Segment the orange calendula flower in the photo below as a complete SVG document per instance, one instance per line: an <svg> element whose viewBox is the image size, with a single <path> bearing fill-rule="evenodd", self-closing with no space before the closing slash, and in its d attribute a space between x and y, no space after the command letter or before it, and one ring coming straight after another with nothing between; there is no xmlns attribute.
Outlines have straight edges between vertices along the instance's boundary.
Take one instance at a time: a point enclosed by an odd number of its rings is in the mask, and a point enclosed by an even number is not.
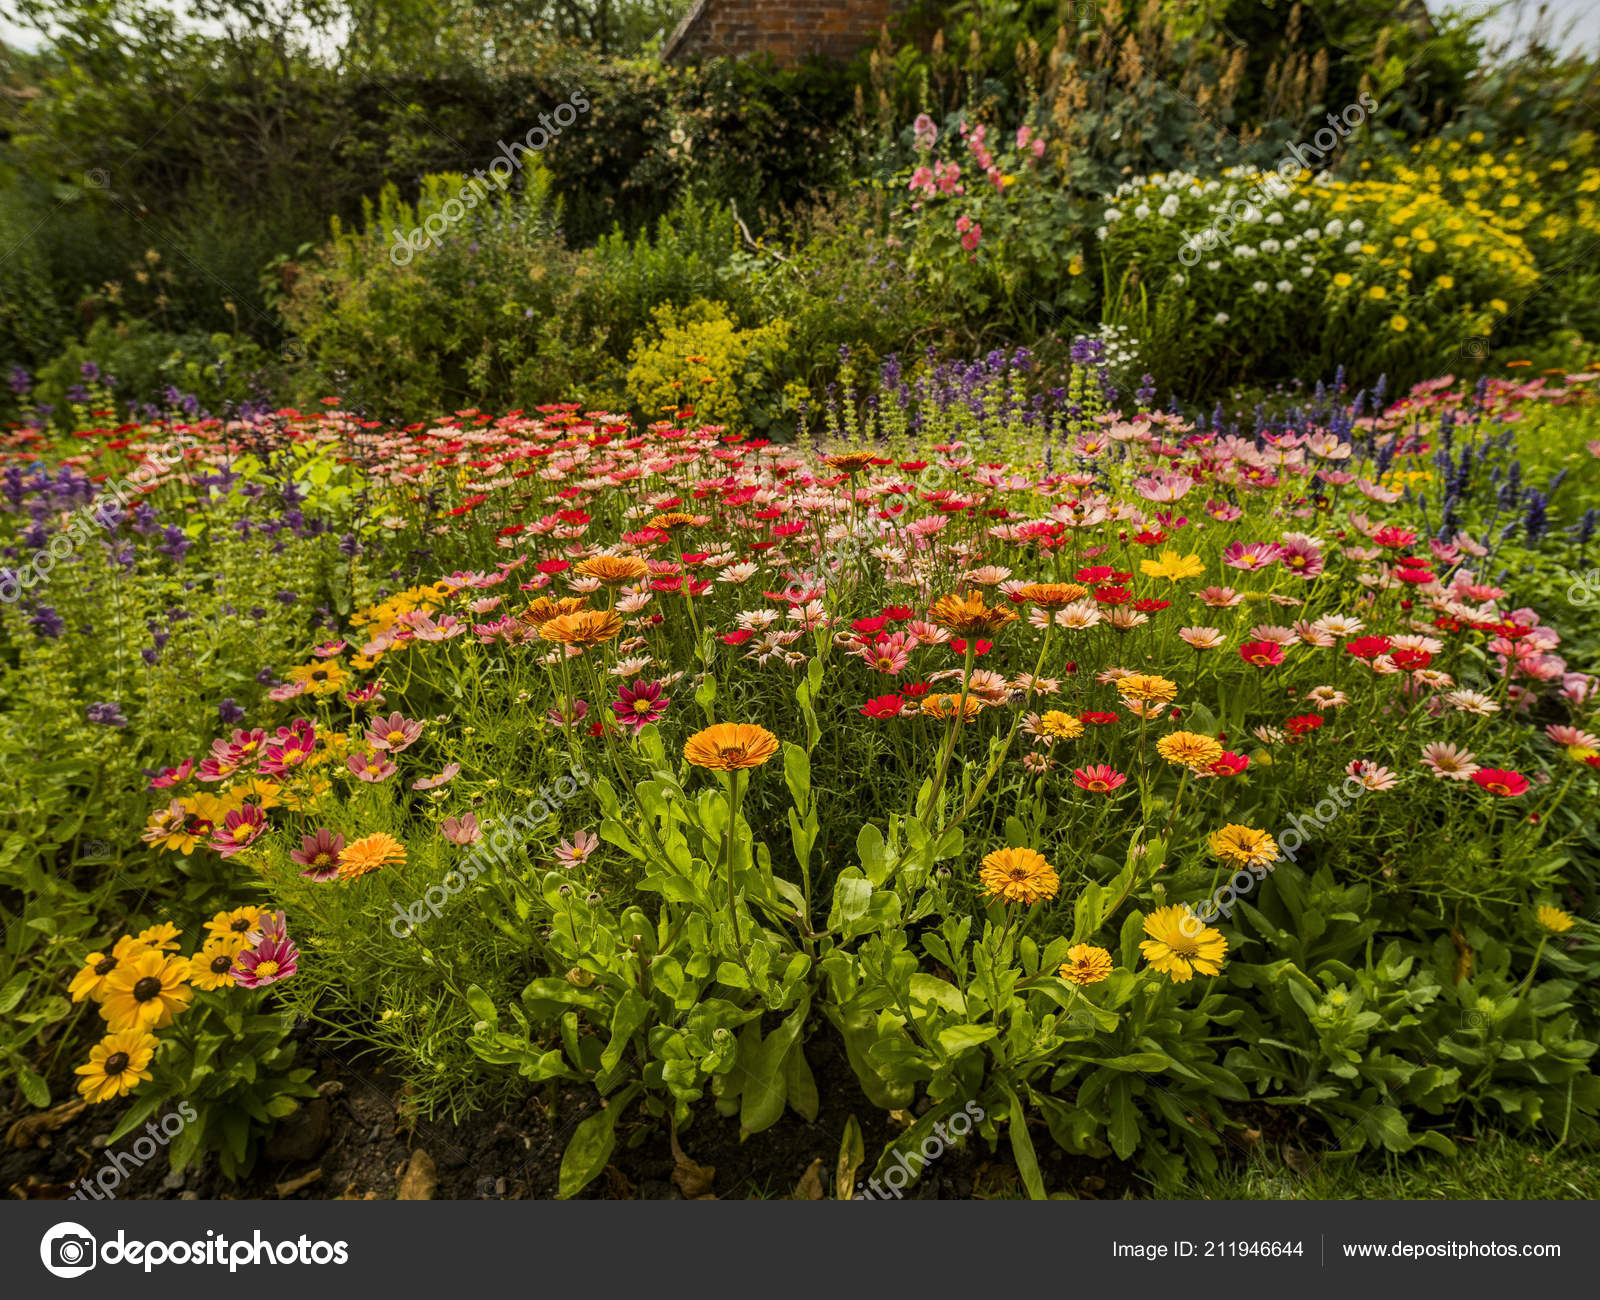
<svg viewBox="0 0 1600 1300"><path fill-rule="evenodd" d="M846 473L855 473L870 466L877 457L873 452L856 451L835 454L821 457L824 464L835 470Z"/></svg>
<svg viewBox="0 0 1600 1300"><path fill-rule="evenodd" d="M689 738L684 747L684 757L691 765L717 771L732 771L762 766L778 752L778 738L762 727L751 724L720 723L704 729Z"/></svg>
<svg viewBox="0 0 1600 1300"><path fill-rule="evenodd" d="M1194 974L1217 975L1221 970L1228 943L1220 932L1202 925L1185 906L1174 905L1158 909L1144 918L1143 928L1149 938L1141 942L1140 949L1150 966L1179 983L1189 981Z"/></svg>
<svg viewBox="0 0 1600 1300"><path fill-rule="evenodd" d="M999 607L987 607L980 592L971 592L964 596L946 595L935 602L930 612L931 620L957 635L969 638L991 635L1018 617L1013 611Z"/></svg>
<svg viewBox="0 0 1600 1300"><path fill-rule="evenodd" d="M1083 986L1101 982L1111 974L1113 962L1110 953L1102 948L1086 944L1078 944L1068 950L1066 962L1059 967L1058 973L1061 978L1076 985Z"/></svg>
<svg viewBox="0 0 1600 1300"><path fill-rule="evenodd" d="M653 516L648 522L648 527L661 531L671 532L687 526L697 525L700 521L698 517L682 512L669 512Z"/></svg>
<svg viewBox="0 0 1600 1300"><path fill-rule="evenodd" d="M1045 609L1061 609L1089 595L1089 588L1073 583L1031 583L1013 592L1015 598Z"/></svg>
<svg viewBox="0 0 1600 1300"><path fill-rule="evenodd" d="M1161 756L1172 764L1189 767L1194 770L1205 770L1221 759L1225 751L1223 746L1213 738L1202 734L1185 731L1175 731L1161 738L1156 745Z"/></svg>
<svg viewBox="0 0 1600 1300"><path fill-rule="evenodd" d="M557 597L541 596L531 601L517 617L522 623L537 628L555 618L576 613L584 609L587 603L587 596Z"/></svg>
<svg viewBox="0 0 1600 1300"><path fill-rule="evenodd" d="M636 556L599 555L583 560L575 568L580 575L596 579L609 585L618 585L643 579L649 574L649 567L646 561Z"/></svg>
<svg viewBox="0 0 1600 1300"><path fill-rule="evenodd" d="M1030 848L1004 848L992 852L984 858L980 872L980 880L990 896L1031 905L1055 897L1059 886L1059 877L1042 854Z"/></svg>
<svg viewBox="0 0 1600 1300"><path fill-rule="evenodd" d="M583 610L576 613L557 616L539 627L540 637L547 641L586 648L602 644L615 638L622 630L622 617L614 611Z"/></svg>
<svg viewBox="0 0 1600 1300"><path fill-rule="evenodd" d="M972 721L981 711L985 704L977 695L968 693L964 701L960 694L934 694L924 697L919 707L924 715L947 721L960 716L963 721Z"/></svg>
<svg viewBox="0 0 1600 1300"><path fill-rule="evenodd" d="M379 832L364 837L346 845L341 853L338 871L340 880L352 880L384 867L403 864L406 860L406 848L396 839L387 833Z"/></svg>

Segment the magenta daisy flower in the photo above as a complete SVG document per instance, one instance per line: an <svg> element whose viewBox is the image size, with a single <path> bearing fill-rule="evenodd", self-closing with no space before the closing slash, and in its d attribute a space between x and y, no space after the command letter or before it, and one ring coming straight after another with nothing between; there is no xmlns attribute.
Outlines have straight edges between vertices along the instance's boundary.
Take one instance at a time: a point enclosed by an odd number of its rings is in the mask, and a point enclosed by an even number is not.
<svg viewBox="0 0 1600 1300"><path fill-rule="evenodd" d="M234 973L238 985L250 989L264 987L296 974L298 954L295 944L285 936L277 934L265 937L257 947L240 952L235 958Z"/></svg>
<svg viewBox="0 0 1600 1300"><path fill-rule="evenodd" d="M227 813L222 827L215 830L209 844L225 858L231 858L254 842L267 828L267 820L263 811L254 804L245 804L241 808Z"/></svg>
<svg viewBox="0 0 1600 1300"><path fill-rule="evenodd" d="M619 686L619 696L612 707L619 724L633 728L637 734L646 725L657 720L663 716L670 702L663 694L662 685L658 682L637 681L631 688L626 685Z"/></svg>
<svg viewBox="0 0 1600 1300"><path fill-rule="evenodd" d="M303 836L300 848L289 853L291 860L306 869L299 874L316 882L325 882L337 878L341 853L345 844L344 836L321 827L314 835Z"/></svg>

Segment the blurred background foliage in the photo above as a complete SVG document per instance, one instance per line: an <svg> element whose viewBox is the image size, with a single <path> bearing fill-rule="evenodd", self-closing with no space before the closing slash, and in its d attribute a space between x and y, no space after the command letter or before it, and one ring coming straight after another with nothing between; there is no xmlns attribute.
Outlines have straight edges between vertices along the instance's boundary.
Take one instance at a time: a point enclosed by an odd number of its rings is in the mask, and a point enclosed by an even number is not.
<svg viewBox="0 0 1600 1300"><path fill-rule="evenodd" d="M214 405L342 394L397 419L454 403L527 404L567 397L627 404L629 365L660 343L659 309L710 303L735 333L781 324L784 346L739 381L769 386L740 405L763 432L779 432L824 398L847 344L860 361L900 351L956 355L1003 343L1032 346L1047 361L1108 314L1093 228L1108 194L1136 174L1270 164L1364 92L1379 103L1340 161L1402 155L1420 141L1476 135L1487 149L1561 158L1596 127L1595 65L1540 31L1513 50L1489 48L1479 11L1370 0L913 0L857 60L780 68L760 59L663 65L657 54L687 0L193 0L178 7L147 0L17 0L10 43L0 46L0 366L48 376L59 391L79 358L97 361L129 403L178 387ZM919 112L953 136L960 123L989 123L996 146L1026 123L1049 142L1043 171L1020 174L973 274L944 274L937 257L953 244L903 203ZM470 174L579 88L593 107L515 178L505 203L485 204L453 229L444 249L399 269L383 256L400 216L435 211L446 175ZM1176 366L1150 360L1159 377L1209 373L1204 356ZM1544 342L1510 334L1496 348Z"/></svg>

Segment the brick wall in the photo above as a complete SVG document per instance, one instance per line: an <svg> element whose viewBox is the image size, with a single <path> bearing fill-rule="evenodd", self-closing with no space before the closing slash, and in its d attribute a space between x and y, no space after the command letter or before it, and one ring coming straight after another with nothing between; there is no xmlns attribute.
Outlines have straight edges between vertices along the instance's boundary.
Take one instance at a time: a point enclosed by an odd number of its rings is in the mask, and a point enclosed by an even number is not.
<svg viewBox="0 0 1600 1300"><path fill-rule="evenodd" d="M896 7L896 0L698 0L665 46L662 57L676 61L723 56L736 57L759 53L771 54L780 64L793 64L812 54L846 59L876 42L880 27Z"/></svg>

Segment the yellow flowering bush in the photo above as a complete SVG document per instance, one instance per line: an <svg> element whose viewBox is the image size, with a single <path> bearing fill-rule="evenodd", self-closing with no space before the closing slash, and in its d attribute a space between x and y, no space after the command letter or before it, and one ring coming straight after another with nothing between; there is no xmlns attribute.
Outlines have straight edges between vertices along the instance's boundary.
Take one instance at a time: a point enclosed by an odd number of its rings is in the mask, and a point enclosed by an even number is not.
<svg viewBox="0 0 1600 1300"><path fill-rule="evenodd" d="M1487 203L1462 201L1409 176L1347 180L1237 169L1209 179L1181 172L1138 178L1118 188L1097 232L1113 296L1107 315L1132 326L1165 379L1220 370L1231 376L1329 372L1341 364L1359 381L1410 379L1437 368L1440 358L1483 356L1498 321L1537 289L1541 270L1521 230L1525 213L1512 220Z"/></svg>
<svg viewBox="0 0 1600 1300"><path fill-rule="evenodd" d="M740 328L728 315L724 304L698 299L681 308L667 303L653 311L653 328L637 337L630 352L626 384L630 401L653 418L688 407L706 424L748 425L758 414L748 408L747 394L758 392L762 385L747 381L774 369L788 350L790 330L789 322L779 319L757 328Z"/></svg>

